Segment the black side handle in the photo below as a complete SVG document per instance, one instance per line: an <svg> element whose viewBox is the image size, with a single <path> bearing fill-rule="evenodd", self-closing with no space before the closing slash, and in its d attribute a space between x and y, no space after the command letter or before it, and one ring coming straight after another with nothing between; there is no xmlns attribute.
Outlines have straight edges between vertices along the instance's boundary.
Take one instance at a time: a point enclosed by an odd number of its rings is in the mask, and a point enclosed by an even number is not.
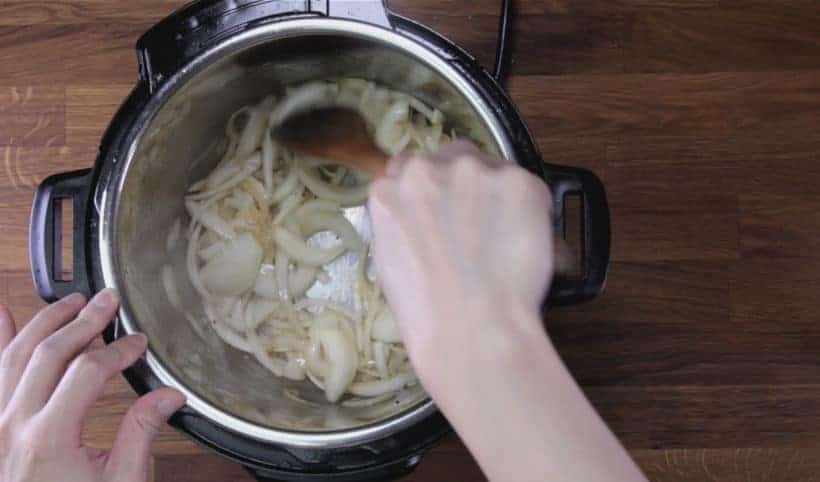
<svg viewBox="0 0 820 482"><path fill-rule="evenodd" d="M84 169L50 176L39 185L34 197L30 221L29 244L30 260L34 285L40 297L47 302L52 302L74 292L80 292L88 296L90 292L85 259L85 227L90 185L91 169ZM62 226L61 211L58 204L65 199L71 199L73 207L73 275L71 280L63 280L61 272Z"/></svg>
<svg viewBox="0 0 820 482"><path fill-rule="evenodd" d="M553 196L553 209L556 233L563 233L565 225L564 212L564 199L567 194L576 194L580 196L582 205L582 224L583 228L582 243L582 274L579 278L558 277L554 279L547 303L552 306L570 305L590 300L602 292L605 286L610 257L610 219L606 194L602 183L593 173L584 169L564 166L546 165L545 169L546 177Z"/></svg>
<svg viewBox="0 0 820 482"><path fill-rule="evenodd" d="M412 472L421 461L422 455L418 454L409 457L373 467L346 472L341 471L336 473L325 474L297 473L285 471L260 471L248 469L256 479L261 482L377 482L384 482L396 480Z"/></svg>

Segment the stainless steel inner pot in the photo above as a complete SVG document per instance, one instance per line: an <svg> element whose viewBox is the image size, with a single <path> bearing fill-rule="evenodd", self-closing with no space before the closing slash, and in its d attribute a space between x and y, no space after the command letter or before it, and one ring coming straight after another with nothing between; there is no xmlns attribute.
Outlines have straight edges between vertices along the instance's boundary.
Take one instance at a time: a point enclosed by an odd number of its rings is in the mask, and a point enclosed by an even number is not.
<svg viewBox="0 0 820 482"><path fill-rule="evenodd" d="M512 148L493 110L452 65L431 50L393 31L353 21L323 18L299 18L260 26L229 38L208 50L171 79L166 79L137 120L138 130L126 157L104 167L94 200L99 213L100 260L105 285L119 289L123 303L117 329L130 333L143 331L151 341L146 361L162 382L186 393L189 407L226 428L263 441L306 447L331 447L348 446L382 438L436 413L434 405L420 389L408 390L396 401L365 408L347 408L325 402L322 394L308 382L293 382L275 377L248 355L230 348L207 329L203 340L192 328L185 315L204 318L199 299L188 283L183 250L166 254L166 236L173 222L184 215L183 196L187 186L210 171L222 152L226 119L238 108L284 88L288 84L339 77L364 78L412 94L442 110L455 129L492 151L514 161ZM160 282L160 268L167 263L174 267L176 283L185 303L185 314L173 309ZM346 213L363 229L367 226L362 207ZM336 282L330 294L344 300L345 284ZM295 401L285 393L295 390L310 403Z"/></svg>

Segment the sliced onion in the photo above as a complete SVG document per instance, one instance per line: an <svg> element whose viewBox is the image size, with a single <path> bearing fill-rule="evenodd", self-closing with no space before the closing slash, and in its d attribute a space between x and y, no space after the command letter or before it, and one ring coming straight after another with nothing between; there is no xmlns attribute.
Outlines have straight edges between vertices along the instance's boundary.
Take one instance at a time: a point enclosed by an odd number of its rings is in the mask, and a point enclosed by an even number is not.
<svg viewBox="0 0 820 482"><path fill-rule="evenodd" d="M210 295L205 288L202 282L196 257L199 244L199 240L202 229L202 225L197 225L193 230L192 234L189 241L188 248L186 252L186 268L188 273L189 279L197 292L205 299L208 299Z"/></svg>
<svg viewBox="0 0 820 482"><path fill-rule="evenodd" d="M229 139L236 141L239 137L242 129L247 121L247 119L244 119L243 127L237 126L240 117L249 115L250 111L253 108L249 106L244 106L232 114L229 118L226 127L226 134Z"/></svg>
<svg viewBox="0 0 820 482"><path fill-rule="evenodd" d="M331 183L335 185L340 185L350 171L346 168L342 166L337 166L332 176Z"/></svg>
<svg viewBox="0 0 820 482"><path fill-rule="evenodd" d="M252 176L245 179L241 185L253 198L261 209L267 208L272 202L271 197L265 189L265 187L254 177Z"/></svg>
<svg viewBox="0 0 820 482"><path fill-rule="evenodd" d="M344 206L355 206L363 204L367 198L369 185L365 182L353 187L342 187L333 185L322 180L315 172L297 167L296 169L300 180L311 192L319 198L330 201L335 202Z"/></svg>
<svg viewBox="0 0 820 482"><path fill-rule="evenodd" d="M381 342L374 342L372 347L373 349L374 359L380 378L387 378L389 375L387 365L387 361L388 351L386 346Z"/></svg>
<svg viewBox="0 0 820 482"><path fill-rule="evenodd" d="M339 213L318 210L298 217L294 212L294 217L303 235L310 236L318 232L325 231L329 231L333 232L341 239L342 245L352 250L357 251L362 249L363 245L355 229L348 219Z"/></svg>
<svg viewBox="0 0 820 482"><path fill-rule="evenodd" d="M434 151L438 149L442 143L443 136L440 130L438 131L434 131L430 134L428 136L425 140L425 146L428 151Z"/></svg>
<svg viewBox="0 0 820 482"><path fill-rule="evenodd" d="M405 351L397 349L397 345L390 345L390 351L394 353L394 355L388 358L388 372L393 373L400 372L402 367L407 365L407 355Z"/></svg>
<svg viewBox="0 0 820 482"><path fill-rule="evenodd" d="M354 320L360 318L361 314L351 309L346 305L336 302L324 299L304 298L295 304L293 308L297 310L310 309L331 310L351 320Z"/></svg>
<svg viewBox="0 0 820 482"><path fill-rule="evenodd" d="M198 181L195 182L189 187L188 192L191 193L198 191L199 191L206 186L207 178L203 178Z"/></svg>
<svg viewBox="0 0 820 482"><path fill-rule="evenodd" d="M234 296L239 295L252 288L257 277L262 260L262 248L251 233L244 233L227 242L223 251L205 264L200 273L204 285L209 292L222 296Z"/></svg>
<svg viewBox="0 0 820 482"><path fill-rule="evenodd" d="M358 110L363 93L367 86L357 85L350 83L346 80L343 80L338 83L339 87L339 91L336 99L334 105L341 107L345 107L354 110Z"/></svg>
<svg viewBox="0 0 820 482"><path fill-rule="evenodd" d="M281 202L296 192L299 187L299 179L296 170L291 169L281 183L276 187L271 196L271 203L274 204Z"/></svg>
<svg viewBox="0 0 820 482"><path fill-rule="evenodd" d="M256 108L249 109L249 117L239 138L236 153L237 157L243 158L254 152L260 144L266 131L267 113L270 109L272 102L272 98L267 98Z"/></svg>
<svg viewBox="0 0 820 482"><path fill-rule="evenodd" d="M347 248L341 244L328 248L322 248L308 245L301 237L282 227L278 229L274 230L274 239L279 249L287 253L290 258L295 262L309 266L318 267L328 263L343 253Z"/></svg>
<svg viewBox="0 0 820 482"><path fill-rule="evenodd" d="M323 378L329 370L329 367L327 363L321 356L321 345L318 337L314 335L315 336L311 336L310 342L305 350L305 355L306 365L308 369L308 374L314 373ZM323 383L320 388L324 389Z"/></svg>
<svg viewBox="0 0 820 482"><path fill-rule="evenodd" d="M296 298L303 296L308 289L315 283L317 275L318 268L312 266L298 265L296 269L291 272L289 276L289 293L291 297Z"/></svg>
<svg viewBox="0 0 820 482"><path fill-rule="evenodd" d="M289 330L268 338L269 342L269 346L273 351L282 352L286 352L301 351L304 345L304 338L301 333L294 333L293 330Z"/></svg>
<svg viewBox="0 0 820 482"><path fill-rule="evenodd" d="M225 221L221 218L214 208L204 209L199 213L198 220L202 225L224 238L229 240L234 238L236 235L232 227Z"/></svg>
<svg viewBox="0 0 820 482"><path fill-rule="evenodd" d="M371 332L371 339L389 343L401 343L402 341L400 332L391 310L386 306L381 311L378 316L374 319Z"/></svg>
<svg viewBox="0 0 820 482"><path fill-rule="evenodd" d="M224 320L230 328L239 333L243 333L245 330L245 309L247 302L247 297L244 296L237 299L231 300L231 308L223 317Z"/></svg>
<svg viewBox="0 0 820 482"><path fill-rule="evenodd" d="M255 329L248 329L246 333L249 349L247 351L251 352L260 364L278 376L283 376L285 369L285 361L278 358L272 357L262 345L259 337Z"/></svg>
<svg viewBox="0 0 820 482"><path fill-rule="evenodd" d="M209 189L204 193L210 193L226 183L240 172L242 168L238 165L233 163L227 163L223 166L219 167L210 174L206 180L206 187ZM210 197L207 195L203 197Z"/></svg>
<svg viewBox="0 0 820 482"><path fill-rule="evenodd" d="M388 379L368 382L358 382L350 384L347 389L348 392L354 395L362 397L371 397L378 396L397 391L407 386L417 382L415 374L411 372L405 372Z"/></svg>
<svg viewBox="0 0 820 482"><path fill-rule="evenodd" d="M245 160L244 164L231 178L213 186L209 185L210 190L188 195L185 199L196 200L200 200L209 198L217 194L228 190L238 185L251 176L261 165L261 153L255 152Z"/></svg>
<svg viewBox="0 0 820 482"><path fill-rule="evenodd" d="M219 201L227 195L230 191L225 191L203 202L199 202L187 200L184 203L186 210L191 218L188 230L188 236L189 238L193 231L197 226L200 226L202 214L206 212ZM206 231L206 234L210 234L212 231Z"/></svg>
<svg viewBox="0 0 820 482"><path fill-rule="evenodd" d="M316 386L320 389L324 391L325 387L323 382L312 369L308 364L305 371L307 378Z"/></svg>
<svg viewBox="0 0 820 482"><path fill-rule="evenodd" d="M325 386L325 394L328 401L335 402L340 398L355 377L358 363L358 358L354 343L344 331L338 328L323 327L316 330L316 335L327 361L327 371L323 378Z"/></svg>
<svg viewBox="0 0 820 482"><path fill-rule="evenodd" d="M225 201L225 205L240 211L249 207L254 201L253 197L247 193L243 191L236 191L229 197Z"/></svg>
<svg viewBox="0 0 820 482"><path fill-rule="evenodd" d="M409 122L409 104L406 100L402 99L392 104L379 122L376 130L374 134L374 140L382 149L387 150L394 154L391 148L395 143L399 136L400 124Z"/></svg>
<svg viewBox="0 0 820 482"><path fill-rule="evenodd" d="M302 200L302 188L297 188L297 190L291 193L280 205L277 213L273 220L274 225L281 223L298 207Z"/></svg>
<svg viewBox="0 0 820 482"><path fill-rule="evenodd" d="M278 294L279 298L285 301L290 300L289 285L289 281L288 283L290 259L288 255L285 251L280 249L276 251L274 268L276 281L278 289Z"/></svg>
<svg viewBox="0 0 820 482"><path fill-rule="evenodd" d="M410 130L397 140L390 145L389 152L394 155L398 154L405 150L413 137L413 132Z"/></svg>
<svg viewBox="0 0 820 482"><path fill-rule="evenodd" d="M294 211L293 215L297 218L303 218L311 215L317 211L326 211L334 213L338 213L341 206L337 203L321 199L312 199L305 202Z"/></svg>
<svg viewBox="0 0 820 482"><path fill-rule="evenodd" d="M260 324L273 313L278 306L277 302L261 298L257 298L248 302L244 315L244 329L250 329L257 330Z"/></svg>
<svg viewBox="0 0 820 482"><path fill-rule="evenodd" d="M411 96L408 96L408 101L411 107L417 111L423 114L432 125L443 124L444 120L444 115L440 110L431 108L419 100Z"/></svg>
<svg viewBox="0 0 820 482"><path fill-rule="evenodd" d="M208 261L212 259L223 251L225 246L224 242L220 241L214 243L207 247L199 250L197 254L204 261Z"/></svg>
<svg viewBox="0 0 820 482"><path fill-rule="evenodd" d="M253 292L258 296L270 299L279 299L278 284L276 278L274 265L268 264L262 264L253 288Z"/></svg>
<svg viewBox="0 0 820 482"><path fill-rule="evenodd" d="M266 129L263 136L262 149L263 168L264 176L264 187L269 195L273 195L273 174L274 162L277 156L278 145L273 142L270 135Z"/></svg>
<svg viewBox="0 0 820 482"><path fill-rule="evenodd" d="M287 362L283 370L283 376L290 379L300 381L305 378L305 372L303 364L298 360L294 358L290 358Z"/></svg>
<svg viewBox="0 0 820 482"><path fill-rule="evenodd" d="M371 125L378 125L380 121L389 107L389 101L390 95L386 90L376 87L365 90L359 110Z"/></svg>

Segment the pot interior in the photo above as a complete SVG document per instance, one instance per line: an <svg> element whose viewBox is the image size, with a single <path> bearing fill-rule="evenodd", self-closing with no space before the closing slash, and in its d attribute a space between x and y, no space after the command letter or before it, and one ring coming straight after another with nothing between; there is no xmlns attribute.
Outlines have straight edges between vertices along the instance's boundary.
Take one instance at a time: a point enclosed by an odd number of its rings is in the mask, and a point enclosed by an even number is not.
<svg viewBox="0 0 820 482"><path fill-rule="evenodd" d="M188 186L212 171L226 146L224 131L228 116L244 105L255 102L272 93L281 93L286 85L312 80L345 77L361 78L412 94L443 111L460 136L472 139L491 152L501 152L500 143L476 108L484 102L476 96L462 94L450 81L419 58L374 40L353 34L302 33L253 39L246 47L235 49L183 81L143 126L124 168L120 191L113 204L116 224L113 251L115 281L123 300L123 323L127 331L142 331L148 335L153 358L174 379L170 381L229 418L218 421L230 427L231 416L262 428L290 432L322 432L343 430L382 423L401 413L419 410L429 402L420 387L405 390L397 399L367 407L355 408L326 403L323 393L307 381L297 382L275 377L251 356L225 345L206 324L199 335L187 318L205 319L199 297L191 286L186 273L185 238L170 252L166 249L166 237L177 218L188 224L182 198ZM161 269L169 264L184 310L173 308L161 280ZM326 287L311 290L311 294L349 301L347 281L340 278ZM348 209L347 215L366 238L367 222L364 207ZM342 270L356 261L346 256L340 260Z"/></svg>

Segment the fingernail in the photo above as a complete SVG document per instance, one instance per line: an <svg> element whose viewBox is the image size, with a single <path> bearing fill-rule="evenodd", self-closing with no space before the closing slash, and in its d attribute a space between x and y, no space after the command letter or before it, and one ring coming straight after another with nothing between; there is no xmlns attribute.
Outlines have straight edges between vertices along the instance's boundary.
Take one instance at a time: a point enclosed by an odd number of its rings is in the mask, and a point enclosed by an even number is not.
<svg viewBox="0 0 820 482"><path fill-rule="evenodd" d="M92 300L93 304L99 307L110 307L115 305L118 303L118 299L115 290L110 288L106 288L97 294Z"/></svg>
<svg viewBox="0 0 820 482"><path fill-rule="evenodd" d="M183 400L182 402L163 398L157 403L156 407L157 411L161 416L165 417L169 417L185 404Z"/></svg>
<svg viewBox="0 0 820 482"><path fill-rule="evenodd" d="M62 302L72 306L80 306L84 305L86 301L84 296L80 293L72 293L62 299Z"/></svg>

